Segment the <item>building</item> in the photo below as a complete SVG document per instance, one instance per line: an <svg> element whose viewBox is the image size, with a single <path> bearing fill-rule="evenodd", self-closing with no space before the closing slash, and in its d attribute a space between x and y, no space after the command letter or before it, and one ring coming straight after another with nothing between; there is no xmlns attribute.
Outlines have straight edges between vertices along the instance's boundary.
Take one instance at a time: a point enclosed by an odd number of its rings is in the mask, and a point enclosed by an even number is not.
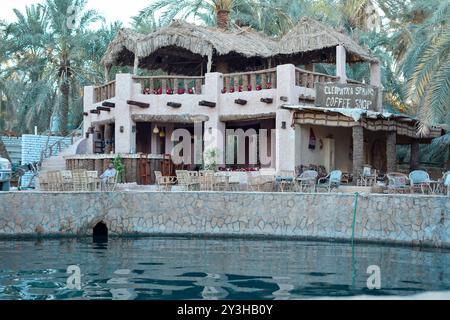
<svg viewBox="0 0 450 320"><path fill-rule="evenodd" d="M101 86L84 88L84 130L88 139L88 148L92 153L139 154L163 155L173 153L173 147L185 139L173 136L172 132L187 132L193 135L190 152L182 151L183 163L194 162L212 150L218 150L217 161L219 165L235 168L244 167L269 167L277 171L292 170L299 166L312 164L324 166L328 171L337 168L345 172L356 174L364 164L369 164L384 172L396 170L396 144L412 145L411 167L418 166L418 146L442 134L441 129L432 127L427 136L418 136L416 132L417 121L407 116L383 113L380 63L370 52L345 35L320 22L304 17L295 28L281 38L270 38L249 28L229 30L198 26L178 21L149 35L142 35L123 29L110 45L103 59L107 78L112 66L131 66L134 74L118 74L115 80ZM366 84L347 78L346 67L353 63L367 63L370 67L370 83ZM332 76L315 72L316 63L335 64L336 74ZM138 70L163 70L164 76L138 76ZM235 139L237 132L230 131L243 129L244 140ZM263 160L261 154L252 150L266 150ZM241 162L236 163L236 153L242 156ZM241 145L245 147L244 155L238 152Z"/></svg>

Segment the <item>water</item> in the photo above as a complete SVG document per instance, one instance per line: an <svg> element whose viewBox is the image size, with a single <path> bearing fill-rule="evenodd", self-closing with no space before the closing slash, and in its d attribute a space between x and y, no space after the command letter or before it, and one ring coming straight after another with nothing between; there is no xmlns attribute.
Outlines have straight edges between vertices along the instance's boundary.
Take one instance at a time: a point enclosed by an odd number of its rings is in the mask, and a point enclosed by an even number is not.
<svg viewBox="0 0 450 320"><path fill-rule="evenodd" d="M374 295L408 295L432 291L450 291L450 251L367 245L359 245L353 250L350 244L315 242L259 240L215 240L176 238L146 238L142 239L112 239L107 243L101 244L93 243L90 239L80 240L71 239L39 241L0 241L0 299L293 299L329 296L341 297L365 294ZM381 290L367 290L367 267L375 264L381 269ZM81 269L81 290L67 288L67 267L71 265L78 265Z"/></svg>

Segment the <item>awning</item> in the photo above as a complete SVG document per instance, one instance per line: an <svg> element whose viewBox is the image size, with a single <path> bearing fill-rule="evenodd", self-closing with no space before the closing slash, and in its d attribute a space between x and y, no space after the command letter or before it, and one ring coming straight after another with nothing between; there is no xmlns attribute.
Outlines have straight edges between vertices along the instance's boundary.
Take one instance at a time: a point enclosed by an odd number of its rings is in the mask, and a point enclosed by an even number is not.
<svg viewBox="0 0 450 320"><path fill-rule="evenodd" d="M343 127L351 127L360 125L368 130L375 131L396 131L398 135L402 135L418 139L433 139L439 137L444 133L444 129L439 126L433 126L427 135L419 135L417 129L418 121L416 118L406 115L358 109L334 108L325 108L301 105L283 105L281 108L294 111L293 123Z"/></svg>

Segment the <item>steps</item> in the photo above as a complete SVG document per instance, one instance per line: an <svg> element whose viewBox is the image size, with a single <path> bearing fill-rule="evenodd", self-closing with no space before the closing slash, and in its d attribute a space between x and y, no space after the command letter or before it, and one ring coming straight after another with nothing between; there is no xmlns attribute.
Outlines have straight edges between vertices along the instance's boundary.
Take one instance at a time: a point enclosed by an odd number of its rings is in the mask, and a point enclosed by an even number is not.
<svg viewBox="0 0 450 320"><path fill-rule="evenodd" d="M66 163L64 157L67 156L76 155L78 146L83 142L84 138L82 137L75 137L74 139L74 143L70 146L62 151L61 153L56 156L53 156L44 160L42 164L40 172L57 171L65 170L66 168Z"/></svg>

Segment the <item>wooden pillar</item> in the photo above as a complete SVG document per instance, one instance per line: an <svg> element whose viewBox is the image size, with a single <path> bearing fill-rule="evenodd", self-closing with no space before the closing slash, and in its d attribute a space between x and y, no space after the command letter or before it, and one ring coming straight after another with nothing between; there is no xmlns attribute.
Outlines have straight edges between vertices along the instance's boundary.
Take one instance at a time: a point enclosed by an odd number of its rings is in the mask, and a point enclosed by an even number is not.
<svg viewBox="0 0 450 320"><path fill-rule="evenodd" d="M450 145L448 148L448 157L446 165L446 169L449 170L450 170Z"/></svg>
<svg viewBox="0 0 450 320"><path fill-rule="evenodd" d="M364 164L364 130L362 126L355 126L352 128L353 144L353 180L356 182L358 175Z"/></svg>
<svg viewBox="0 0 450 320"><path fill-rule="evenodd" d="M139 58L136 54L135 56L134 63L133 71L133 75L138 75L139 63ZM146 88L141 88L144 89Z"/></svg>
<svg viewBox="0 0 450 320"><path fill-rule="evenodd" d="M339 83L347 83L346 66L346 50L344 46L340 45L339 44L336 48L336 76L339 77Z"/></svg>
<svg viewBox="0 0 450 320"><path fill-rule="evenodd" d="M397 170L397 160L396 139L396 132L387 132L386 149L387 169L387 173L394 172L398 171Z"/></svg>
<svg viewBox="0 0 450 320"><path fill-rule="evenodd" d="M416 170L419 169L419 146L420 146L417 140L413 140L412 144L411 142L410 163L410 171Z"/></svg>

